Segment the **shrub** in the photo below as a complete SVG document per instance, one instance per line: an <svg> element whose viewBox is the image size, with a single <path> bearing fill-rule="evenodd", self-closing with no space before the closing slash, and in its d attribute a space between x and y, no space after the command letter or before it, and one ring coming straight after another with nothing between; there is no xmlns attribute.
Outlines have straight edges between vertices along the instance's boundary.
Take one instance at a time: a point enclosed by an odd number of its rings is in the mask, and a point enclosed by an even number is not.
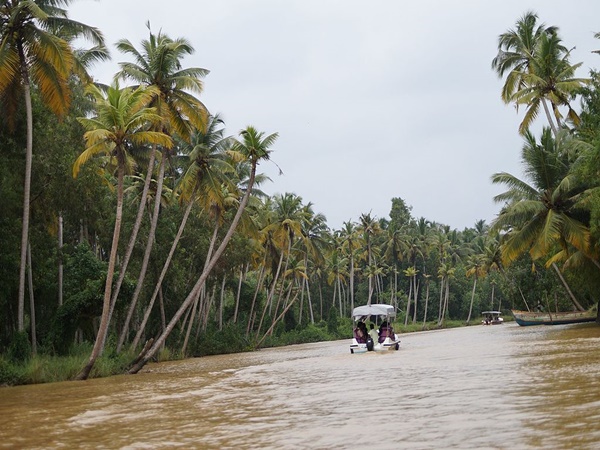
<svg viewBox="0 0 600 450"><path fill-rule="evenodd" d="M15 334L9 346L8 350L7 355L10 361L15 362L24 362L28 360L31 356L32 349L29 340L27 333L23 331Z"/></svg>
<svg viewBox="0 0 600 450"><path fill-rule="evenodd" d="M18 368L14 366L7 360L1 357L0 358L0 386L5 385L15 385L23 383L21 372Z"/></svg>

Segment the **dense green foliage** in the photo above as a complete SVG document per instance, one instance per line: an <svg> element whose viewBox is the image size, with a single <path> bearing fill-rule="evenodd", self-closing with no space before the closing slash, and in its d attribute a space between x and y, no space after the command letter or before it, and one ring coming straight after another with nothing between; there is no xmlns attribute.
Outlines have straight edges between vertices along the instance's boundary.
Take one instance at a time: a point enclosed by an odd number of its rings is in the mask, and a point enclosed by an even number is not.
<svg viewBox="0 0 600 450"><path fill-rule="evenodd" d="M479 321L479 312L489 309L527 309L539 304L554 311L574 308L571 294L584 309L595 306L600 285L600 202L598 168L600 164L600 77L594 71L588 79L576 79L556 27L537 29L536 15L526 15L514 33L534 33L538 40L524 58L518 35L502 34L493 66L501 76L508 75L503 91L503 100L526 105L527 115L519 131L524 135L522 156L527 180L500 171L491 178L508 189L496 199L504 205L493 225L481 221L462 231L412 214L402 197L391 198L389 218L377 218L365 213L336 231L328 228L326 219L295 193L267 196L259 190L265 178L257 172L254 189L227 246L196 291L194 286L228 230L250 180L253 166L270 155L266 145L259 156L250 141L226 136L223 122L183 88L177 102L165 109L159 90L140 91L146 117L139 119L139 104L126 111L141 121L127 124L130 139L106 138L108 127L101 103L132 94L115 84L109 93L95 89L95 103L86 95L82 78L71 77L71 107L60 121L42 103L38 84L32 84L34 131L29 234L32 290L27 286L24 312L25 331L19 331L18 304L21 224L24 181L25 109L21 104L11 119L0 124L0 354L0 385L54 380L52 373L61 372L62 379L74 377L85 363L102 323L108 323L108 336L92 376L125 372L144 345L161 335L178 312L183 312L156 359L245 351L261 347L346 338L351 335L350 309L368 302L393 304L399 309L396 330L414 331ZM538 137L529 132L527 126L547 102L551 126ZM116 299L106 287L107 275L114 271L113 287L131 242L131 254ZM114 240L119 179L124 189L120 239ZM554 61L565 77L559 84L548 86L554 70L547 61ZM153 49L159 53L174 41L161 34ZM160 113L166 133L174 133L172 149L168 135L154 131ZM198 68L185 76L199 94ZM151 223L156 197L160 200L158 222ZM198 115L193 125L183 120L193 109ZM127 54L136 54L133 45L122 42ZM273 146L276 160L275 135L269 135L266 143ZM110 258L112 242L118 242L116 257ZM574 111L575 98L581 99L581 112ZM179 310L189 297L191 307ZM152 176L145 191L146 173ZM135 217L142 218L138 232ZM193 50L185 43L186 55ZM556 275L559 268L565 283Z"/></svg>

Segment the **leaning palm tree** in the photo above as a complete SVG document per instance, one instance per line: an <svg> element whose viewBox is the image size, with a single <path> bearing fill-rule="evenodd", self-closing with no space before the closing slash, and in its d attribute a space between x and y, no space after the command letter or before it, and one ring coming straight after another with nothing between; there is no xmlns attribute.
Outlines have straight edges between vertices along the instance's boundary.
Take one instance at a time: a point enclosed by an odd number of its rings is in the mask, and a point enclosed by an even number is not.
<svg viewBox="0 0 600 450"><path fill-rule="evenodd" d="M549 128L544 128L540 144L528 130L522 152L522 158L529 181L520 179L508 173L496 173L492 178L492 183L508 185L507 191L495 197L496 202L504 202L505 206L492 225L491 233L506 231L502 245L502 255L503 263L509 263L525 252L529 252L532 259L547 258L563 281L562 276L551 258L557 253L557 248L568 254L572 247L590 255L590 236L587 211L581 206L581 202L591 186L581 181L570 171L574 156L568 151L573 142L563 131L555 140ZM578 309L582 308L569 290L572 301Z"/></svg>
<svg viewBox="0 0 600 450"><path fill-rule="evenodd" d="M72 3L68 0L4 0L0 9L0 104L3 117L13 129L21 98L24 98L27 126L23 202L23 209L18 304L18 331L24 331L24 296L30 208L30 189L32 172L33 126L33 118L31 98L31 85L39 89L42 101L54 114L61 116L65 114L70 104L69 76L76 70L85 68L85 63L77 63L75 51L71 45L72 40L82 37L88 39L100 48L104 47L103 37L99 30L69 19L66 10L60 7Z"/></svg>
<svg viewBox="0 0 600 450"><path fill-rule="evenodd" d="M202 289L209 275L224 251L232 237L248 203L254 183L258 164L264 160L269 160L272 146L278 137L277 133L266 135L253 127L249 126L240 133L242 139L235 142L232 150L239 152L247 158L251 165L251 172L246 190L228 230L221 242L204 268L196 283L169 323L166 328L152 344L147 346L133 363L128 373L137 373L157 353L180 319Z"/></svg>
<svg viewBox="0 0 600 450"><path fill-rule="evenodd" d="M121 70L117 75L118 78L129 80L143 86L153 86L155 90L149 106L156 108L158 114L163 117L163 121L156 124L155 131L160 131L170 136L175 133L183 139L189 139L192 129L205 130L207 111L203 103L189 92L200 94L203 88L201 79L209 72L201 68L182 68L181 60L184 56L193 54L194 49L186 39L172 39L161 33L155 35L150 31L149 39L142 41L142 51L138 50L126 39L120 40L116 45L120 51L133 57L135 62L120 62ZM165 170L165 165L169 155L166 148L162 148L157 180L157 193L152 215L151 226L142 263L135 290L119 341L118 348L120 349L128 329L129 321L142 288L154 240L160 207L160 199ZM132 232L112 298L111 312L115 305L140 228L153 171L157 147L153 147L148 165L143 192Z"/></svg>
<svg viewBox="0 0 600 450"><path fill-rule="evenodd" d="M187 223L188 218L194 205L199 205L206 210L221 200L220 194L223 187L232 189L231 181L228 175L233 173L234 169L229 160L231 156L235 161L240 157L230 150L231 138L224 136L223 120L218 115L209 117L207 126L205 130L196 130L192 135L189 142L178 139L178 144L181 152L189 158L190 164L179 182L176 190L181 204L186 206L178 231L172 243L171 248L165 261L153 293L148 304L141 324L132 343L131 347L136 348L147 323L155 301L158 295L175 251Z"/></svg>
<svg viewBox="0 0 600 450"><path fill-rule="evenodd" d="M96 339L89 361L75 379L86 379L102 350L109 327L112 285L115 269L123 210L124 178L127 166L131 164L127 150L131 146L141 146L157 144L167 147L172 145L171 138L161 132L148 130L152 125L162 120L154 108L146 107L156 93L154 88L121 89L116 81L105 93L99 88L90 84L87 91L96 101L96 116L91 118L78 118L86 130L85 136L86 148L74 163L73 174L77 176L82 166L96 156L108 155L116 160L117 170L117 200L116 215L104 293L104 297L101 321Z"/></svg>

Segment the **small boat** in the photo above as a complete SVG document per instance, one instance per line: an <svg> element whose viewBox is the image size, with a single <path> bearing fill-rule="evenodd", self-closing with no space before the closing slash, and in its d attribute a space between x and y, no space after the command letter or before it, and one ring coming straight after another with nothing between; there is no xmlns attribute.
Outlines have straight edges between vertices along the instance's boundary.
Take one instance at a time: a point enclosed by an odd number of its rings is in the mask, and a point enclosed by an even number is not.
<svg viewBox="0 0 600 450"><path fill-rule="evenodd" d="M593 311L555 312L554 313L542 311L526 311L512 310L512 313L517 323L521 326L544 325L558 325L591 322L596 321L597 311Z"/></svg>
<svg viewBox="0 0 600 450"><path fill-rule="evenodd" d="M502 313L499 311L483 311L482 314L483 318L482 320L482 324L487 325L492 325L503 324L504 320L501 316Z"/></svg>
<svg viewBox="0 0 600 450"><path fill-rule="evenodd" d="M350 353L365 353L369 351L382 352L380 351L398 350L400 341L394 332L391 325L391 321L396 315L395 309L392 305L382 304L373 304L356 307L353 311L352 316L354 324L354 329L352 341L350 345ZM369 335L366 325L367 320L379 324L379 328L377 332L376 340Z"/></svg>

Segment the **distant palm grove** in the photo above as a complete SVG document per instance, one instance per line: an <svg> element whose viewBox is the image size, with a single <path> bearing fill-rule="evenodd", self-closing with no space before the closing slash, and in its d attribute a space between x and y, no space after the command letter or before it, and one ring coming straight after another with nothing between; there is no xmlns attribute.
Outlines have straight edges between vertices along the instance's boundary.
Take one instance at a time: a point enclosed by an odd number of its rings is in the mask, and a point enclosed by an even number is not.
<svg viewBox="0 0 600 450"><path fill-rule="evenodd" d="M263 346L349 337L351 308L368 303L389 303L398 307L397 325L423 329L442 327L450 320L477 324L482 310L532 309L539 305L551 310L588 309L597 305L600 279L600 78L595 71L580 77L558 27L544 24L534 12L527 12L498 37L498 47L490 49L491 69L499 75L497 100L516 106L522 121L518 130L505 131L521 134L523 179L501 170L489 177L506 190L495 198L501 211L491 224L480 221L461 231L412 214L401 195L390 199L390 217L373 217L369 211L333 230L309 200L289 192L268 197L261 189L268 180L260 171L261 164L277 158L277 131L249 127L230 135L221 117L202 102L203 80L209 70L184 64L195 48L185 38L151 30L142 42L119 41L110 55L101 30L68 19L68 0L5 0L0 8L0 384L8 381L18 365L39 358L63 358L83 353L68 377L79 380L98 375L95 363L111 358L123 361L117 371L137 373L148 361L254 349ZM110 86L93 83L93 64L111 57L121 62ZM535 123L541 132L530 131Z"/></svg>

